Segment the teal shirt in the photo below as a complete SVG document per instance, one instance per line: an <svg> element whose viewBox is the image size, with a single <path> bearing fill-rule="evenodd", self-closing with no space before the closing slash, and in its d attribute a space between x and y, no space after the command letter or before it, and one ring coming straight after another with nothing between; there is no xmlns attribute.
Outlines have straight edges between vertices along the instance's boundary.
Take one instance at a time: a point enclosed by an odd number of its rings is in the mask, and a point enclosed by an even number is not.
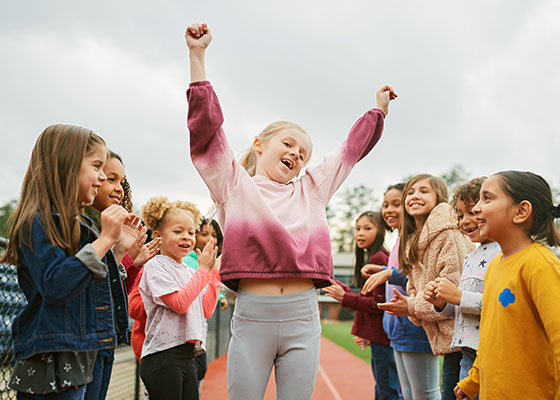
<svg viewBox="0 0 560 400"><path fill-rule="evenodd" d="M186 256L182 259L183 263L184 263L189 267L195 270L195 272L198 268L198 257L197 252L193 250ZM221 299L226 297L220 291L218 297L218 303L220 299Z"/></svg>

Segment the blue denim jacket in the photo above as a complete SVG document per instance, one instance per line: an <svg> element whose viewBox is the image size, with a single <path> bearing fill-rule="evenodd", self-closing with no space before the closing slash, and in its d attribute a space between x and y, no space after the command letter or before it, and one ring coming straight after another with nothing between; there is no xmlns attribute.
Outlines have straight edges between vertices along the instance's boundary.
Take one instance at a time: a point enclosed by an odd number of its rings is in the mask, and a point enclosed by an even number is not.
<svg viewBox="0 0 560 400"><path fill-rule="evenodd" d="M111 250L101 260L92 256L93 248L89 244L97 238L97 233L85 223L80 222L80 240L76 256L69 256L59 247L52 245L47 237L39 213L34 218L31 235L33 250L23 244L19 252L18 281L27 299L28 303L24 310L16 317L12 325L15 359L24 359L41 352L62 351L84 351L115 347L117 344L129 342L127 298L120 280L118 268ZM99 264L88 269L86 264ZM57 221L58 215L53 212L53 218ZM96 275L91 271L97 267L98 271ZM99 265L103 270L99 273Z"/></svg>

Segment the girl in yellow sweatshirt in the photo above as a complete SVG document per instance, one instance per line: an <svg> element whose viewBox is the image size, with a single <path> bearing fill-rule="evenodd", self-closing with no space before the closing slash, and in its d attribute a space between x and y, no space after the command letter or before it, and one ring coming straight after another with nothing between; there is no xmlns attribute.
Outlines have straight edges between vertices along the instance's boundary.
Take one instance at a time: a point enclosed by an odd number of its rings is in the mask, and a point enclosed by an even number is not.
<svg viewBox="0 0 560 400"><path fill-rule="evenodd" d="M554 253L538 241L543 241L552 246L560 245L560 235L554 226L554 219L560 217L560 205L553 206L550 186L543 178L530 172L504 171L491 176L482 184L480 200L473 209L478 218L480 233L500 244L503 253L491 261L486 274L482 308L480 342L475 362L467 378L460 381L455 389L456 398L474 398L478 392L481 399L515 398L520 399L560 399L560 314L557 309L560 302L560 261Z"/></svg>

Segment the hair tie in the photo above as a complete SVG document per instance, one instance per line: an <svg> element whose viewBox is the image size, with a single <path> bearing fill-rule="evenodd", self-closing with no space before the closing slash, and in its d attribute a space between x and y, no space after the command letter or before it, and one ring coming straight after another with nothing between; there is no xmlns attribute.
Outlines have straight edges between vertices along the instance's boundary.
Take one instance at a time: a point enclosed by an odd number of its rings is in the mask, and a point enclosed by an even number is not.
<svg viewBox="0 0 560 400"><path fill-rule="evenodd" d="M560 204L556 206L553 206L551 210L551 215L552 213L553 218L560 218Z"/></svg>

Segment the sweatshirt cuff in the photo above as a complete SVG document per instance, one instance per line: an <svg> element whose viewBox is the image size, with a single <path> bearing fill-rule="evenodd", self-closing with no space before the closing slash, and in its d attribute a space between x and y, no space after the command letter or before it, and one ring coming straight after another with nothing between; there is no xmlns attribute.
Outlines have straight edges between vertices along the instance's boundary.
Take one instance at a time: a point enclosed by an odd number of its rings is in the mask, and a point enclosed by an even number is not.
<svg viewBox="0 0 560 400"><path fill-rule="evenodd" d="M453 304L447 303L443 309L441 309L434 305L434 310L437 314L448 317L452 317L454 315L455 307Z"/></svg>
<svg viewBox="0 0 560 400"><path fill-rule="evenodd" d="M457 385L469 399L476 397L479 392L477 388L472 386L476 386L476 385L472 380L470 377L467 377L457 383Z"/></svg>
<svg viewBox="0 0 560 400"><path fill-rule="evenodd" d="M98 278L104 279L107 276L108 268L106 264L98 257L92 245L88 244L78 251L75 257L83 263L85 267L89 269L97 279Z"/></svg>
<svg viewBox="0 0 560 400"><path fill-rule="evenodd" d="M407 297L408 315L414 317L415 315L415 296L408 296L410 297Z"/></svg>
<svg viewBox="0 0 560 400"><path fill-rule="evenodd" d="M463 290L460 302L460 311L466 314L479 315L481 314L482 304L482 293L468 292L470 291Z"/></svg>
<svg viewBox="0 0 560 400"><path fill-rule="evenodd" d="M189 84L189 88L194 87L198 87L211 86L211 85L210 81L206 80L202 81L192 82Z"/></svg>

